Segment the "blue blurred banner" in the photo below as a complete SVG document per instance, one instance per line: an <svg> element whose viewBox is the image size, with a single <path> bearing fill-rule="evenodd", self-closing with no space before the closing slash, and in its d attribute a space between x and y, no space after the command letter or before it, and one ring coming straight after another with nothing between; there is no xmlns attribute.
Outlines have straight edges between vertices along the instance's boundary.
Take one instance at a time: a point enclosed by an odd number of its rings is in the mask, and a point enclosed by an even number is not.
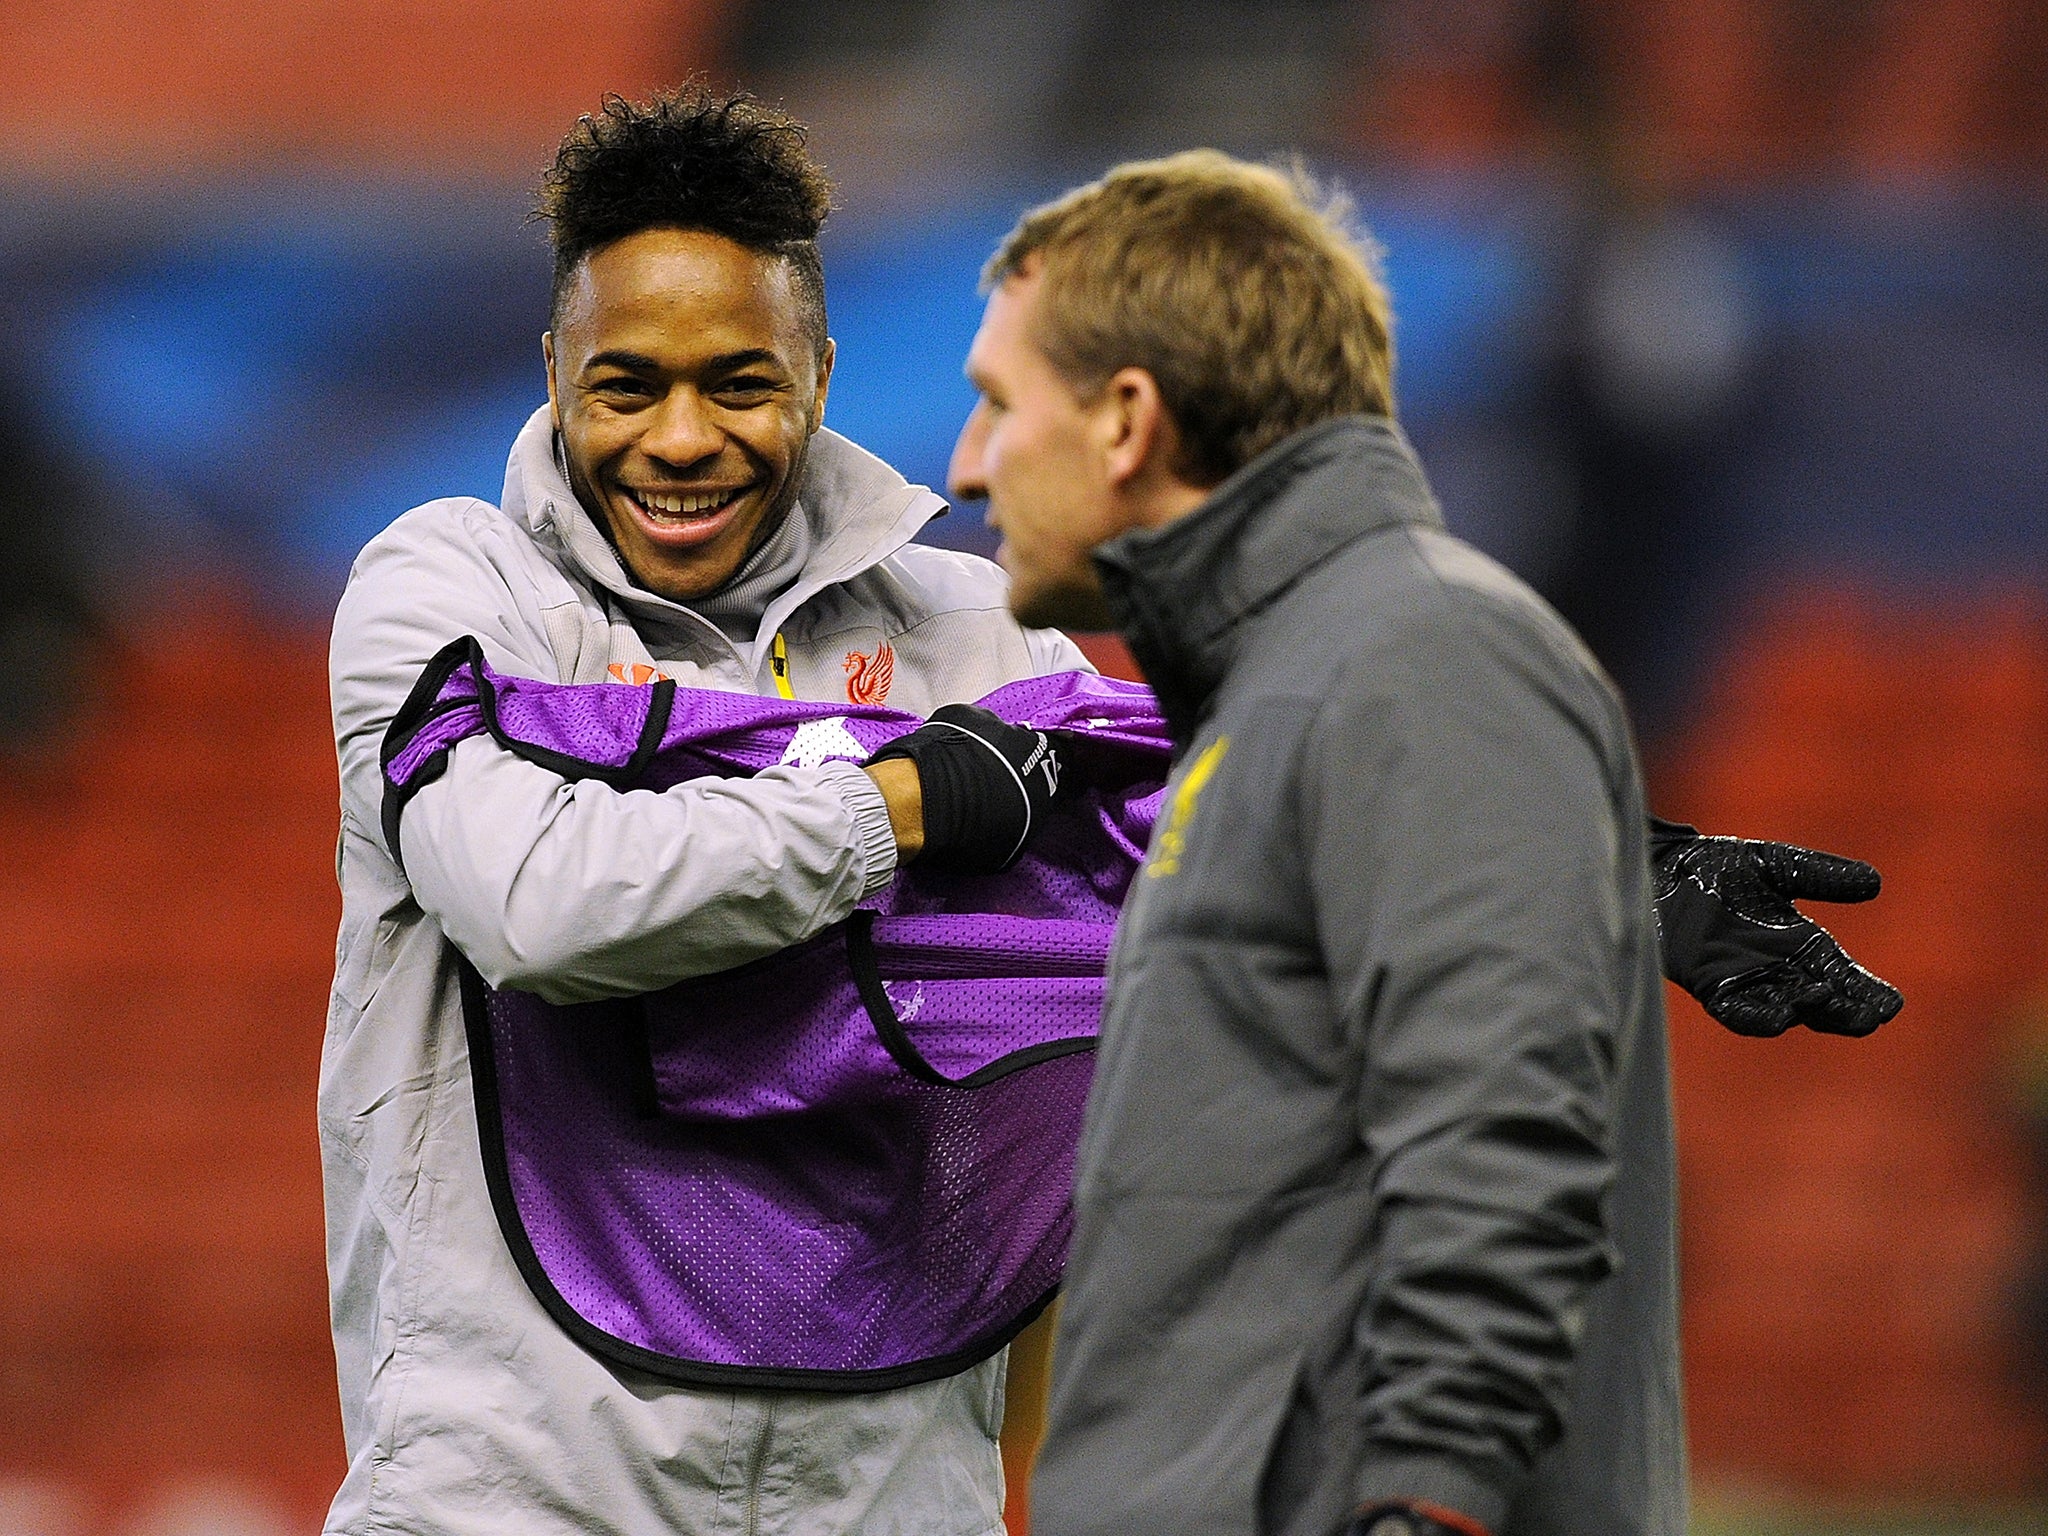
<svg viewBox="0 0 2048 1536"><path fill-rule="evenodd" d="M225 197L116 202L43 193L0 217L0 312L16 341L4 374L23 407L169 549L184 541L260 568L319 602L334 593L356 549L406 507L439 495L496 497L511 436L544 395L538 340L546 317L546 246L513 200L299 185ZM1739 472L1725 528L1763 550L1881 564L1907 553L1924 569L2040 559L2048 538L2039 477L2048 452L2048 319L2038 224L1989 206L1778 199L1719 209L1760 361L1746 387L1770 395ZM1542 464L1485 459L1528 402L1570 321L1569 266L1581 229L1565 201L1481 180L1366 185L1359 199L1396 297L1402 415L1436 464L1452 521L1515 563L1534 562L1565 494L1542 488ZM973 399L959 369L981 311L977 274L995 242L1043 188L965 197L887 222L846 218L827 237L828 298L839 355L830 422L920 481L942 487L952 440ZM989 547L977 508L935 524L932 537L964 548Z"/></svg>

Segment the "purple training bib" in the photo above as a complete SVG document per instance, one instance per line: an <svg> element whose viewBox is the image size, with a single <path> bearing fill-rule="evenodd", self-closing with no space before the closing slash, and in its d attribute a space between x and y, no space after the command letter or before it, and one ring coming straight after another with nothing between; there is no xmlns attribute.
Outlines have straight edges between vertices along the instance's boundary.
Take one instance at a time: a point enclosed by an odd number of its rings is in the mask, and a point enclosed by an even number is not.
<svg viewBox="0 0 2048 1536"><path fill-rule="evenodd" d="M1071 1231L1070 1186L1114 922L1149 835L1170 753L1164 723L1145 688L1071 672L1012 684L978 701L1003 718L1060 734L1068 774L1086 787L1059 807L1019 864L997 876L957 876L908 868L844 923L776 956L639 997L565 1007L487 985L465 960L459 964L486 1175L501 1228L525 1280L558 1324L599 1357L683 1384L866 1391L955 1374L997 1350L1035 1317L1056 1291ZM654 685L554 685L495 673L466 638L432 660L385 738L385 836L394 853L405 800L443 771L454 744L478 733L567 777L656 790L696 776L743 776L777 764L861 759L922 722L901 712Z"/></svg>

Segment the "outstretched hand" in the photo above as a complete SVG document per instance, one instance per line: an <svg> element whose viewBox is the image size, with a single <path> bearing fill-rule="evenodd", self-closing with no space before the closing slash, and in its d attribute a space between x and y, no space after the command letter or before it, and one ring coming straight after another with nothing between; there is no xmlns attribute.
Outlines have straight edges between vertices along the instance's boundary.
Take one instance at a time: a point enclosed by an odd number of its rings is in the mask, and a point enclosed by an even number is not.
<svg viewBox="0 0 2048 1536"><path fill-rule="evenodd" d="M1771 1038L1799 1023L1822 1033L1865 1036L1896 1015L1904 1003L1900 993L1850 958L1828 932L1793 906L1796 899L1851 903L1877 897L1882 879L1866 862L1781 843L1704 836L1680 824L1655 822L1651 838L1656 913L1665 975L1688 990L1717 1021L1738 1034Z"/></svg>

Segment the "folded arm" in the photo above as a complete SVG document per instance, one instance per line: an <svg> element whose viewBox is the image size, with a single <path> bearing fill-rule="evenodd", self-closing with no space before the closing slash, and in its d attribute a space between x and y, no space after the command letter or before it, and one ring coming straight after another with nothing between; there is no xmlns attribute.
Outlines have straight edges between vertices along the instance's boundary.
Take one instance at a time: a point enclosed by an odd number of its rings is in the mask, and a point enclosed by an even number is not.
<svg viewBox="0 0 2048 1536"><path fill-rule="evenodd" d="M872 777L850 763L772 769L750 779L689 781L664 791L618 792L596 782L572 783L480 736L457 746L443 775L411 797L399 828L404 870L420 906L493 984L523 987L559 1003L643 991L773 953L845 917L864 893L885 884L895 868L897 841L888 801ZM441 504L410 515L364 552L338 611L330 661L345 818L379 847L383 784L379 756L385 732L428 661L454 637L476 635L493 667L508 674L550 679L556 670L541 619L526 559L490 509Z"/></svg>

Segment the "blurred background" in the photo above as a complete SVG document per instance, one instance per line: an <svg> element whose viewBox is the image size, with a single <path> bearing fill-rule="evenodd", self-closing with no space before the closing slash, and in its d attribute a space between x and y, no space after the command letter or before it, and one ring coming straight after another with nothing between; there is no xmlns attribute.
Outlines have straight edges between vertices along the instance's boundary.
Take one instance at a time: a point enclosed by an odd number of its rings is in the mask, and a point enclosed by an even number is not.
<svg viewBox="0 0 2048 1536"><path fill-rule="evenodd" d="M7 1536L274 1536L315 1530L343 1466L326 1317L313 1095L335 921L335 784L323 665L326 620L356 548L408 505L441 494L495 496L513 431L544 395L545 244L523 215L554 140L607 90L638 94L694 74L751 88L807 119L841 196L826 242L830 310L840 350L831 424L935 485L970 397L959 376L982 258L1021 208L1123 157L1207 143L1258 156L1292 151L1348 190L1380 246L1399 310L1400 404L1455 528L1539 585L1587 635L1631 697L1663 815L1861 854L1886 872L1881 902L1828 916L1853 952L1906 990L1908 1010L1874 1040L1737 1041L1673 996L1685 1224L1686 1362L1701 1532L2048 1532L2048 643L2048 7L2035 0L621 0L600 7L453 0L0 3L0 1509ZM960 507L932 536L987 551L977 507Z"/></svg>

